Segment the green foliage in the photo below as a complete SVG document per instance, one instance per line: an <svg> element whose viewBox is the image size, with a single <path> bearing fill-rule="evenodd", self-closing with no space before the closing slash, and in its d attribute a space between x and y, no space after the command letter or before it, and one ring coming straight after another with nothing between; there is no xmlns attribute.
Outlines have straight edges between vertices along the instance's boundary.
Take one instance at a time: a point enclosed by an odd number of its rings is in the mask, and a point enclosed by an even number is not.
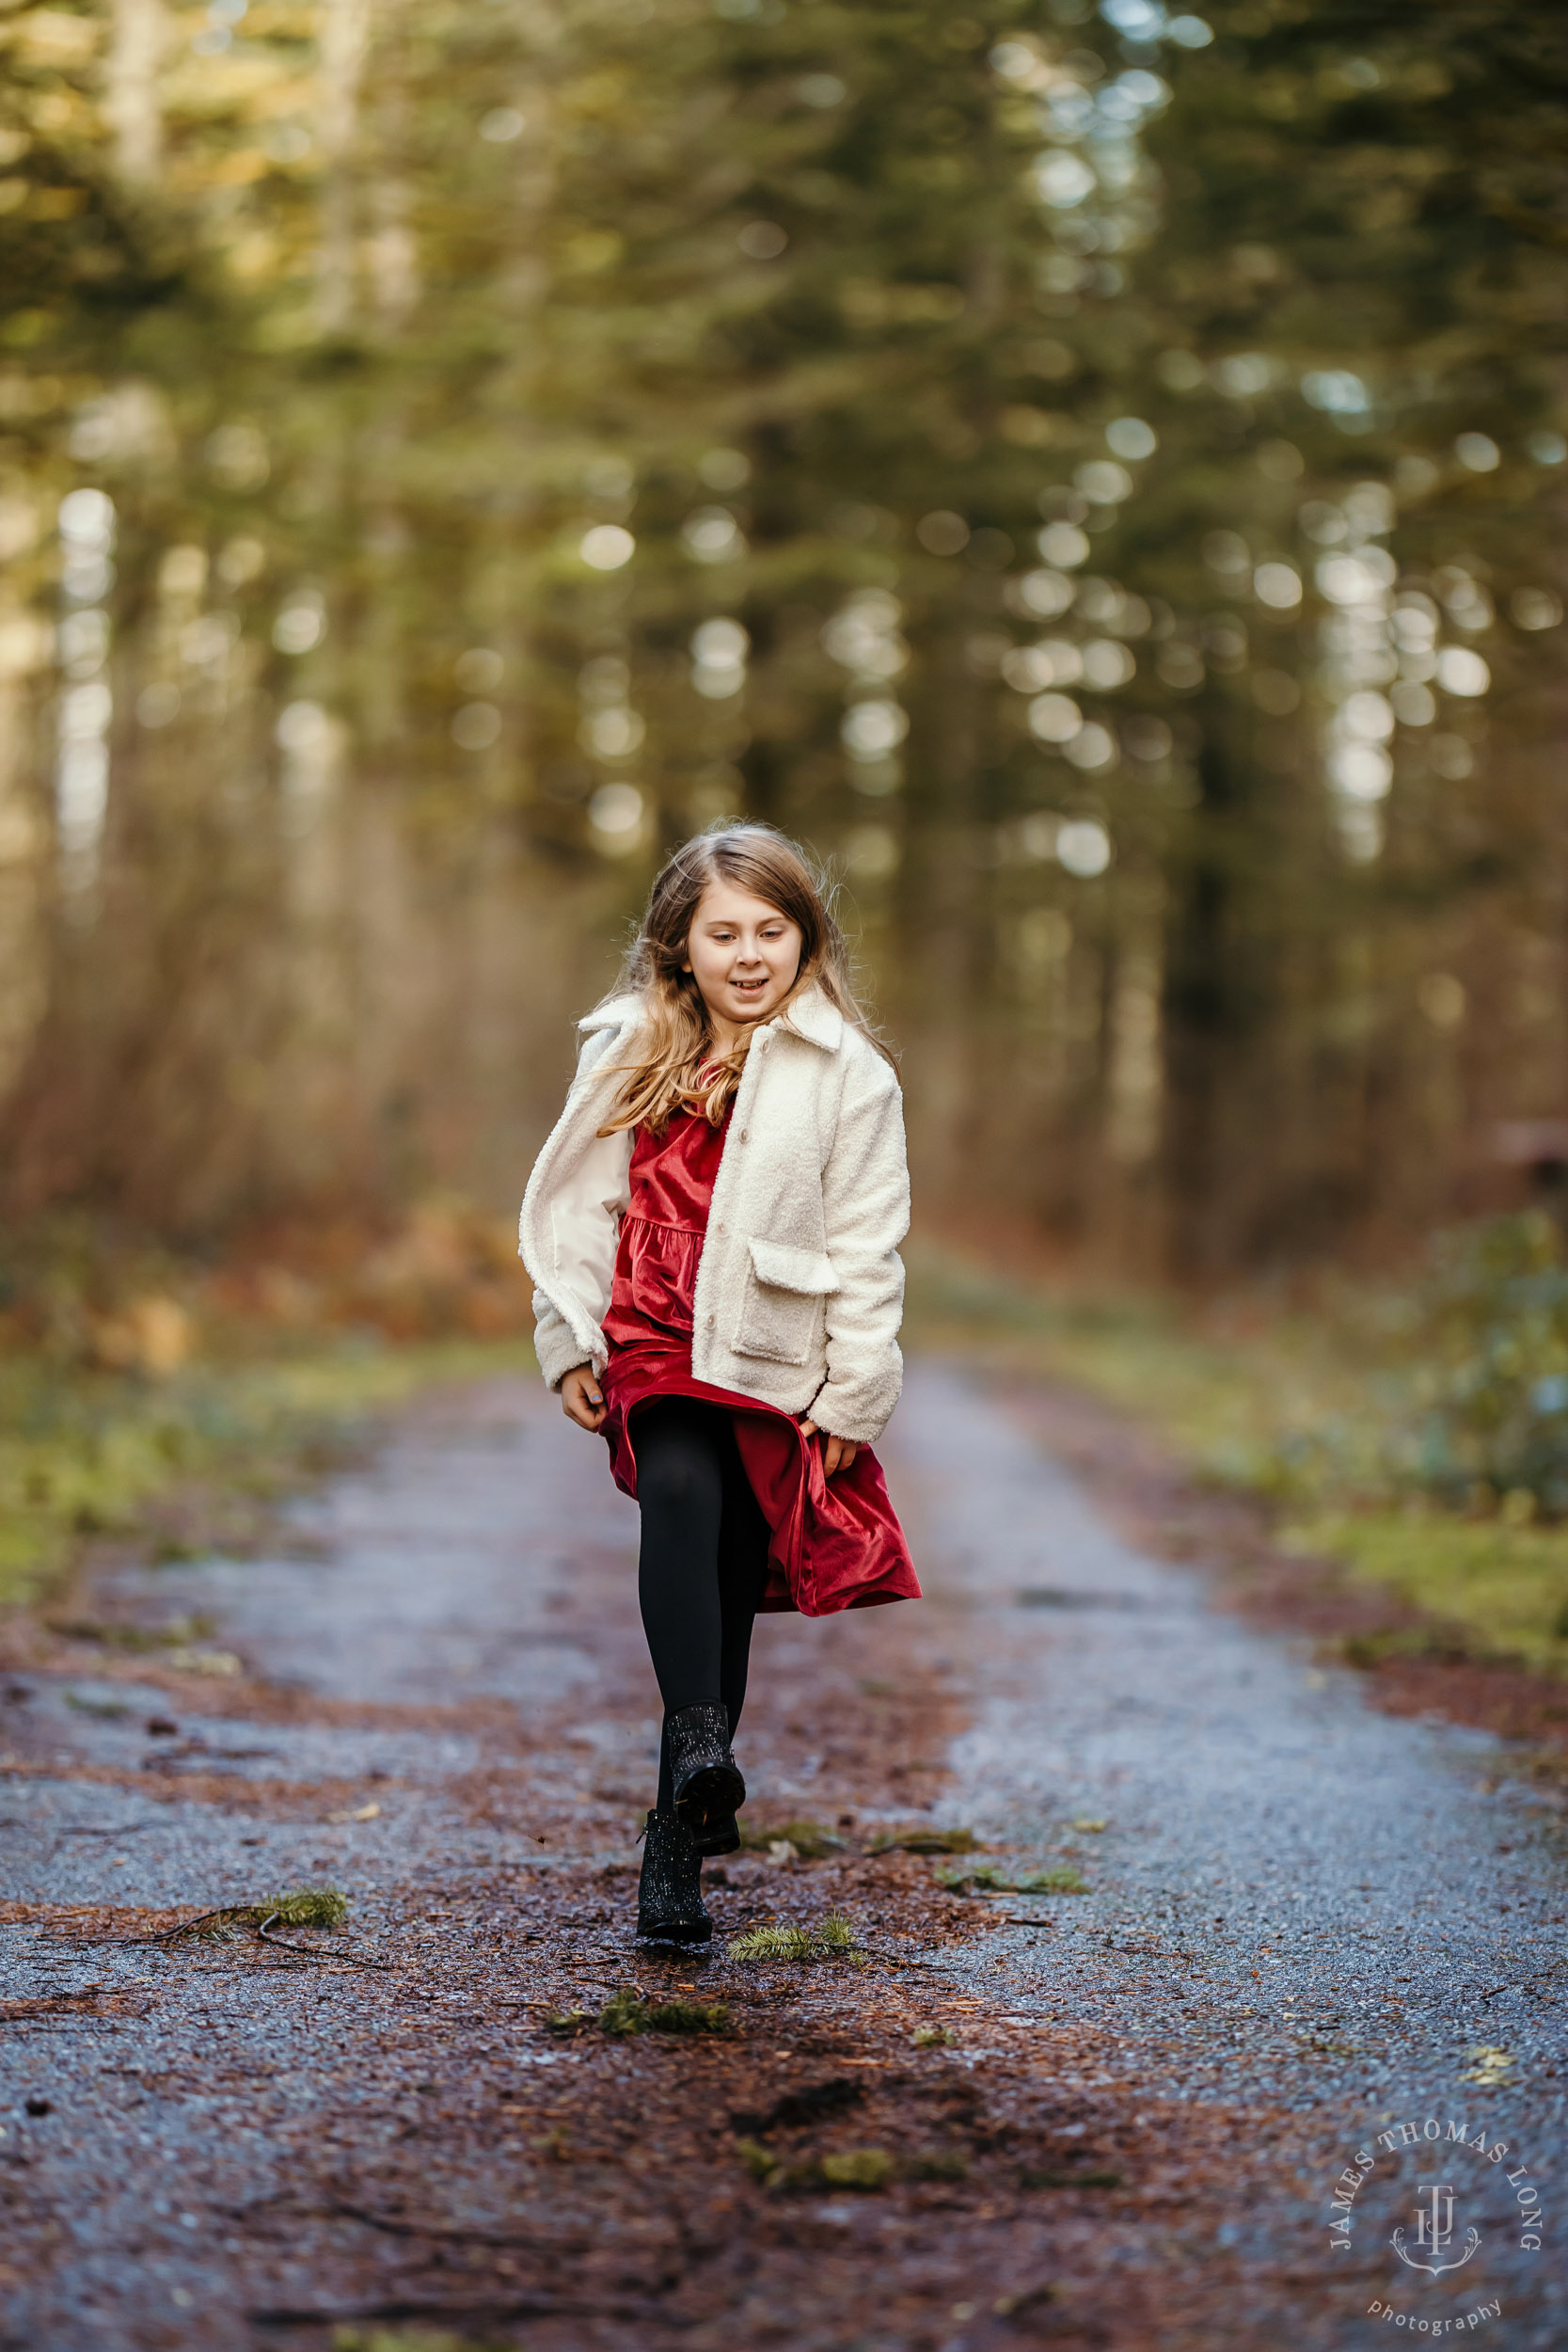
<svg viewBox="0 0 1568 2352"><path fill-rule="evenodd" d="M349 1905L343 1891L328 1884L310 1888L297 1888L213 1909L170 1931L163 1940L175 1941L190 1932L215 1941L231 1941L234 1926L339 1929L347 1917Z"/></svg>
<svg viewBox="0 0 1568 2352"><path fill-rule="evenodd" d="M652 2001L629 1987L618 1990L604 2006L597 2020L604 2031L613 2036L632 2036L650 2031L675 2034L727 2034L731 2029L730 2009L721 2002L706 2004L682 2000Z"/></svg>
<svg viewBox="0 0 1568 2352"><path fill-rule="evenodd" d="M1205 1478L1263 1497L1279 1510L1284 1548L1341 1563L1370 1587L1386 1591L1422 1618L1357 1635L1353 1655L1367 1663L1399 1653L1510 1659L1558 1674L1568 1662L1568 1524L1546 1518L1560 1473L1553 1381L1561 1359L1561 1247L1555 1227L1534 1216L1491 1220L1437 1238L1427 1266L1402 1286L1323 1285L1315 1309L1285 1313L1265 1297L1246 1296L1185 1315L1169 1305L1050 1293L998 1281L927 1255L916 1269L914 1327L927 1342L979 1351L986 1362L1079 1382L1156 1426Z"/></svg>
<svg viewBox="0 0 1568 2352"><path fill-rule="evenodd" d="M658 847L721 812L775 818L841 862L909 1068L912 1131L938 1194L1069 1236L1098 1233L1194 1268L1319 1250L1370 1217L1406 1230L1442 1214L1477 1123L1560 1057L1531 1010L1560 896L1551 785L1566 99L1549 11L1214 0L1212 43L1124 40L1092 14L1008 8L986 22L937 7L535 11L515 0L370 20L364 46L315 42L299 13L260 8L144 81L113 16L23 2L4 15L0 511L16 602L4 626L21 753L0 821L23 914L5 968L8 1183L21 1205L62 1194L139 1203L149 1221L205 1233L277 1204L404 1194L465 1150L467 1178L497 1190L554 1083L536 1029L591 993ZM113 677L114 745L103 877L64 859L71 921L48 921L58 693ZM469 1028L420 988L477 937L478 878L540 911L538 964L509 971ZM111 571L59 581L58 500L84 485L115 502ZM1481 1095L1462 1043L1472 999L1508 1082ZM384 1051L359 1055L348 1009L370 998ZM731 662L693 657L695 630L729 624Z"/></svg>
<svg viewBox="0 0 1568 2352"><path fill-rule="evenodd" d="M547 2012L544 2021L546 2030L558 2039L575 2038L587 2030L595 2021L594 2013L583 2009L574 2009L567 2010Z"/></svg>
<svg viewBox="0 0 1568 2352"><path fill-rule="evenodd" d="M256 1915L286 1927L312 1927L331 1930L341 1926L348 1915L348 1901L342 1891L331 1885L288 1890L261 1899L251 1907Z"/></svg>
<svg viewBox="0 0 1568 2352"><path fill-rule="evenodd" d="M1366 1587L1387 1593L1429 1621L1358 1633L1346 1645L1350 1662L1372 1665L1386 1657L1467 1658L1521 1662L1544 1672L1561 1674L1568 1668L1568 1528L1512 1525L1497 1517L1460 1518L1438 1509L1403 1507L1335 1512L1294 1521L1282 1532L1287 1548L1307 1555L1338 1560Z"/></svg>
<svg viewBox="0 0 1568 2352"><path fill-rule="evenodd" d="M650 2031L680 2035L702 2034L728 2034L732 2029L732 2014L724 2002L703 2003L685 2000L651 2001L647 2007L645 2028Z"/></svg>
<svg viewBox="0 0 1568 2352"><path fill-rule="evenodd" d="M860 1949L853 1925L841 1914L830 1913L816 1926L810 1929L796 1925L761 1927L730 1941L729 1958L738 1961L784 1961L800 1963L856 1955Z"/></svg>
<svg viewBox="0 0 1568 2352"><path fill-rule="evenodd" d="M822 2182L830 2186L865 2192L877 2192L887 2186L895 2178L898 2168L896 2159L889 2151L876 2147L825 2153L818 2161L818 2169Z"/></svg>
<svg viewBox="0 0 1568 2352"><path fill-rule="evenodd" d="M970 1852L976 1850L977 1841L973 1829L966 1827L945 1828L919 1825L914 1827L879 1833L870 1841L869 1851L873 1853L901 1851L920 1854Z"/></svg>
<svg viewBox="0 0 1568 2352"><path fill-rule="evenodd" d="M613 2035L634 2035L647 2029L647 2004L644 1998L632 1988L620 1988L600 2010L599 2022L604 2030Z"/></svg>
<svg viewBox="0 0 1568 2352"><path fill-rule="evenodd" d="M736 2141L736 2152L743 2165L752 2179L765 2184L778 2170L781 2160L761 2142L752 2137L741 2137Z"/></svg>
<svg viewBox="0 0 1568 2352"><path fill-rule="evenodd" d="M802 1860L818 1860L845 1851L847 1841L812 1820L793 1820L781 1825L769 1826L745 1821L740 1824L740 1849L746 1851L767 1851L771 1845L781 1841L790 1843Z"/></svg>
<svg viewBox="0 0 1568 2352"><path fill-rule="evenodd" d="M1554 1518L1568 1512L1568 1260L1560 1227L1538 1213L1498 1219L1438 1237L1431 1272L1415 1296L1409 1343L1421 1366L1430 1406L1419 1431L1417 1469L1422 1482L1449 1501L1461 1501L1481 1481L1497 1496L1525 1498Z"/></svg>
<svg viewBox="0 0 1568 2352"><path fill-rule="evenodd" d="M940 1867L935 1874L938 1883L952 1889L1000 1892L1073 1894L1088 1892L1086 1883L1075 1868L1066 1864L1022 1870L992 1862L981 1862L969 1866Z"/></svg>
<svg viewBox="0 0 1568 2352"><path fill-rule="evenodd" d="M731 1959L740 1961L808 1961L821 1956L821 1949L812 1931L802 1927L779 1925L758 1928L731 1940L729 1953Z"/></svg>
<svg viewBox="0 0 1568 2352"><path fill-rule="evenodd" d="M897 2159L887 2150L876 2147L832 2152L793 2164L786 2163L756 2138L741 2137L736 2142L737 2155L753 2180L774 2191L800 2193L831 2187L875 2194L891 2185L900 2173ZM911 2177L957 2177L949 2172L937 2176L915 2169Z"/></svg>
<svg viewBox="0 0 1568 2352"><path fill-rule="evenodd" d="M179 1489L212 1482L259 1506L287 1483L318 1470L365 1433L372 1417L431 1381L470 1375L502 1360L500 1351L471 1344L390 1350L351 1336L288 1347L272 1362L188 1363L161 1379L56 1363L28 1351L0 1362L0 1602L14 1604L47 1592L68 1567L83 1536L105 1532L146 1540L170 1557L156 1509ZM93 1628L89 1637L125 1646L166 1647L191 1631Z"/></svg>

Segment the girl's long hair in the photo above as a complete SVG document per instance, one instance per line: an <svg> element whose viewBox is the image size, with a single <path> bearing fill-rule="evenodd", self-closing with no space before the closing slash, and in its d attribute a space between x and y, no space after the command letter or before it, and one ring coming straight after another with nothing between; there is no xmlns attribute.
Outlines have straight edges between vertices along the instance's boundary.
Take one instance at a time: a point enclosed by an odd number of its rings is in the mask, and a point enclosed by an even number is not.
<svg viewBox="0 0 1568 2352"><path fill-rule="evenodd" d="M726 1055L717 1054L694 974L682 969L699 903L711 882L725 882L759 898L796 923L803 937L800 972L780 1012L814 984L878 1049L886 1054L854 992L848 956L834 910L835 887L798 844L763 823L721 823L689 839L670 858L654 882L646 911L612 995L632 992L641 998L646 1017L636 1037L636 1059L620 1066L625 1081L612 1117L598 1133L607 1135L641 1124L660 1135L678 1107L699 1110L717 1126L739 1084L751 1034Z"/></svg>

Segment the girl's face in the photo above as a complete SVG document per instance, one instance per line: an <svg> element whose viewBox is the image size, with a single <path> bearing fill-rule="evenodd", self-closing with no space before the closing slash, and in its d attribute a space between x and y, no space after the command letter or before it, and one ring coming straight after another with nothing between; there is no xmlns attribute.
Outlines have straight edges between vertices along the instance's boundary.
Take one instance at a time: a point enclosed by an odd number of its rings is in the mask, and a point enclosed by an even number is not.
<svg viewBox="0 0 1568 2352"><path fill-rule="evenodd" d="M688 939L684 969L692 973L706 1009L716 1042L726 1048L735 1044L751 1028L768 1018L784 1002L799 975L803 941L800 926L770 904L729 883L717 880L709 884L698 904Z"/></svg>

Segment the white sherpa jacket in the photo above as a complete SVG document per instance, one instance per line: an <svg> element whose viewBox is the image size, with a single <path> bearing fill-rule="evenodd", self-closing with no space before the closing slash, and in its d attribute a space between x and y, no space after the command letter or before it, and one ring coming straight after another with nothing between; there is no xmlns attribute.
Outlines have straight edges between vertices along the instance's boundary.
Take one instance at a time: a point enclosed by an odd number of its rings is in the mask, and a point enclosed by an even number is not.
<svg viewBox="0 0 1568 2352"><path fill-rule="evenodd" d="M733 1106L696 1280L692 1369L695 1378L812 1418L832 1434L863 1443L878 1438L900 1395L902 1362L897 1342L905 1279L897 1248L909 1227L909 1191L900 1091L893 1070L819 990L813 986L753 1037ZM535 1281L536 1348L546 1382L554 1390L570 1369L589 1362L602 1375L609 1350L600 1324L609 1305L620 1219L627 1204L632 1131L598 1137L618 1092L641 1015L641 999L632 993L609 1001L579 1024L585 1037L563 1114L537 1158L521 1209L518 1249Z"/></svg>

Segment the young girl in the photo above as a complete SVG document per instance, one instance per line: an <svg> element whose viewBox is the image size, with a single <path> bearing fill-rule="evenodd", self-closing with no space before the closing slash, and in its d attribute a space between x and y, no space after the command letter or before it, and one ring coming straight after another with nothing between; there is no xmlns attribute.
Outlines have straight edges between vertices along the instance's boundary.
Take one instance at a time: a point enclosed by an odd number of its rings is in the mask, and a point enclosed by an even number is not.
<svg viewBox="0 0 1568 2352"><path fill-rule="evenodd" d="M906 1544L871 1447L896 1404L908 1186L899 1086L854 998L841 933L800 850L771 828L752 824L715 829L687 843L659 873L619 990L591 1014L564 1113L538 1157L522 1207L519 1250L534 1278L538 1359L570 1419L608 1439L615 1481L641 1508L639 1599L664 1711L657 1802L645 1821L638 1935L692 1945L712 1935L700 1890L701 1858L736 1850L745 1787L730 1750L744 1698L752 1628L759 1608L819 1614L920 1595Z"/></svg>

